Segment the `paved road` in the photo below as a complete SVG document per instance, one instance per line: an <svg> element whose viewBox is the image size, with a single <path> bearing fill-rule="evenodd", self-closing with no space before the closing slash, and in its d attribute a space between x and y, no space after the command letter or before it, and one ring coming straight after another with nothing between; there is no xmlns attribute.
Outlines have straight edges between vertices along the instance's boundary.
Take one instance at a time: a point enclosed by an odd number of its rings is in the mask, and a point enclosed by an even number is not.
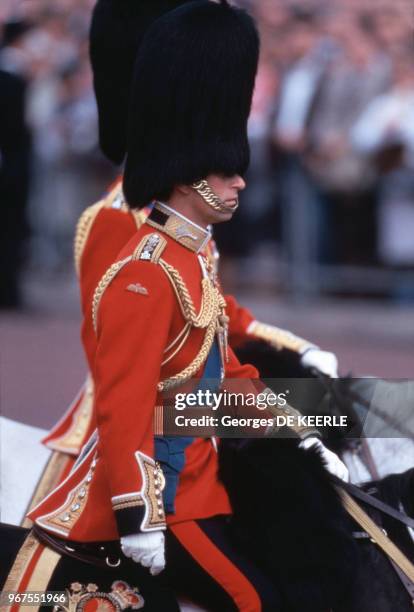
<svg viewBox="0 0 414 612"><path fill-rule="evenodd" d="M0 319L1 352L0 373L0 408L2 414L20 421L43 427L50 427L68 405L84 380L85 366L79 338L80 319L76 283L72 276L64 275L60 278L28 278L26 289L30 308L26 313L2 315ZM258 318L290 329L337 353L343 374L351 372L356 376L372 375L390 378L414 378L414 311L412 307L399 308L373 302L334 301L322 302L307 306L293 305L271 296L245 296L240 296L243 303L251 307Z"/></svg>

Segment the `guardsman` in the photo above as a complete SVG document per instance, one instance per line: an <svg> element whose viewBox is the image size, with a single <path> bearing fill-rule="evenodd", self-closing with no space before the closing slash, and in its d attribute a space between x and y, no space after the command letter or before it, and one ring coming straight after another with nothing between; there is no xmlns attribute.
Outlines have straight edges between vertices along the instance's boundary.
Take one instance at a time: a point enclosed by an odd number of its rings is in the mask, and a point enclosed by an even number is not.
<svg viewBox="0 0 414 612"><path fill-rule="evenodd" d="M126 138L126 120L133 67L141 40L150 24L164 13L190 0L155 0L139 2L135 0L98 0L93 11L90 30L90 55L95 95L97 103L100 147L104 155L114 164L120 164L125 156ZM79 219L74 242L75 267L79 280L83 318L82 341L88 363L91 353L90 344L94 342L94 336L89 322L93 292L103 273L114 260L117 254L139 227L147 211L134 212L129 210L123 199L119 178L99 202L87 208ZM43 441L53 452L33 493L29 508L34 506L69 473L82 447L96 426L93 420L93 382L89 373L84 384L71 404ZM29 527L31 522L26 518L22 524Z"/></svg>
<svg viewBox="0 0 414 612"><path fill-rule="evenodd" d="M144 32L152 20L162 12L185 2L177 0L160 0L149 3L138 3L134 1L119 3L112 0L98 0L93 13L90 42L91 58L99 118L100 146L105 155L116 164L122 163L125 153L126 119L132 68L138 46ZM95 339L91 323L91 307L93 292L100 278L121 249L139 228L148 213L148 208L138 211L130 210L125 201L120 177L103 199L85 210L78 223L75 239L75 266L79 279L83 317L82 340L89 365L93 359ZM31 507L37 503L68 474L83 445L95 428L93 416L94 391L92 378L89 374L85 384L64 415L44 439L44 443L54 452L33 496ZM309 367L314 367L331 376L336 376L336 357L331 353L321 350L310 342L280 328L257 321L250 311L240 306L234 296L226 295L226 311L229 318L229 343L234 349L253 339L267 342L281 353L293 355L293 360ZM206 256L217 270L218 254L212 239L206 247Z"/></svg>
<svg viewBox="0 0 414 612"><path fill-rule="evenodd" d="M276 587L236 549L229 536L226 517L232 513L227 494L217 475L217 451L212 438L165 439L155 436L157 406L162 406L165 393L195 379L228 377L249 380L259 375L253 366L241 366L227 342L226 304L211 266L203 254L210 237L209 225L230 219L238 205L238 193L244 186L242 176L248 165L247 125L258 55L258 38L253 22L245 13L226 4L199 0L165 15L150 28L139 52L136 71L137 92L133 93L124 189L130 205L139 209L156 200L150 214L97 284L92 302L92 321L97 340L92 372L96 387L95 407L97 427L67 479L31 512L39 538L46 538L51 545L92 551L120 539L123 553L156 574L165 567L165 530L168 525L167 576L177 589L185 586L194 599L214 610L278 610L280 603ZM302 427L295 430L298 436L310 440L315 432ZM294 416L293 407L284 410ZM179 478L170 478L174 470Z"/></svg>

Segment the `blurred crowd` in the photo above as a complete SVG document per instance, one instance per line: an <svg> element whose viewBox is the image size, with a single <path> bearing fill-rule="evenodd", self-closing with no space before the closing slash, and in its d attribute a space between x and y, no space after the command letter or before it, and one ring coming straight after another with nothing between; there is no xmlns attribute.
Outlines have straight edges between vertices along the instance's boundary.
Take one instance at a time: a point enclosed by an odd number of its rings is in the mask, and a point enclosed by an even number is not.
<svg viewBox="0 0 414 612"><path fill-rule="evenodd" d="M368 264L406 269L414 265L414 124L413 15L410 0L238 0L257 18L262 40L261 58L249 129L252 148L252 162L241 208L231 227L219 228L218 238L223 253L234 257L249 256L264 243L270 243L284 258L334 264ZM0 263L2 282L1 304L12 306L19 302L17 277L24 257L35 267L54 272L69 268L75 222L83 208L95 200L117 172L104 160L98 149L96 112L88 55L88 30L93 0L1 0L0 95L0 196L7 222L2 224Z"/></svg>
<svg viewBox="0 0 414 612"><path fill-rule="evenodd" d="M288 2L246 0L243 4L256 15L261 30L262 52L250 127L253 156L245 210L246 226L255 229L244 233L247 238L241 249L248 249L272 231L274 239L281 240L286 255L331 264L364 264L405 268L414 265L414 108L414 16L410 3L404 0L347 0Z"/></svg>

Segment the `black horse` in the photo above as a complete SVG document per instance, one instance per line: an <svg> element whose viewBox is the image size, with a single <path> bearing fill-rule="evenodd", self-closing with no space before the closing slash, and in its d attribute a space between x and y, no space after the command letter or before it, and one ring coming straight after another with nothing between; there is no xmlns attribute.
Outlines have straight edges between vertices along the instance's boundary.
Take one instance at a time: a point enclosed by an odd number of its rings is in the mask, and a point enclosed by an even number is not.
<svg viewBox="0 0 414 612"><path fill-rule="evenodd" d="M237 543L272 579L279 589L284 602L284 608L275 612L398 612L412 611L412 601L386 556L361 530L346 513L334 485L317 451L300 449L295 440L285 439L233 440L220 441L220 475L230 495L234 512L231 523L233 535ZM397 509L403 509L409 516L414 516L414 469L400 475L394 475L370 484L366 488ZM253 356L251 347L247 346L243 361L253 361L258 367L262 377L304 377L312 374L287 360L282 372L280 359L277 374L269 356L269 347L255 344ZM18 551L27 534L27 530L0 524L0 587L3 586ZM410 559L414 559L414 543L405 527L393 519L370 509L365 508L386 530L391 538ZM317 399L325 394L325 389L321 383Z"/></svg>
<svg viewBox="0 0 414 612"><path fill-rule="evenodd" d="M272 578L279 589L284 603L284 608L275 612L407 612L412 610L412 602L386 556L361 530L345 512L329 475L316 451L299 449L295 440L269 440L223 440L220 445L221 476L228 489L234 510L231 526L234 537L241 548ZM403 474L390 476L365 487L384 501L412 516L414 512L414 468ZM27 530L0 524L0 588L4 584L17 553L27 534ZM386 530L393 540L410 559L414 559L414 544L406 527L394 519L365 507Z"/></svg>
<svg viewBox="0 0 414 612"><path fill-rule="evenodd" d="M292 439L268 440L222 440L220 447L220 463L221 477L230 495L234 511L232 522L233 535L247 554L255 560L280 588L285 605L284 612L388 612L412 610L412 601L386 556L361 530L345 512L333 483L317 451L303 451ZM412 515L414 511L414 469L403 474L390 476L367 487L385 502ZM394 541L410 559L414 561L414 544L406 527L394 519L384 515L383 526ZM363 507L378 523L383 517L368 507Z"/></svg>

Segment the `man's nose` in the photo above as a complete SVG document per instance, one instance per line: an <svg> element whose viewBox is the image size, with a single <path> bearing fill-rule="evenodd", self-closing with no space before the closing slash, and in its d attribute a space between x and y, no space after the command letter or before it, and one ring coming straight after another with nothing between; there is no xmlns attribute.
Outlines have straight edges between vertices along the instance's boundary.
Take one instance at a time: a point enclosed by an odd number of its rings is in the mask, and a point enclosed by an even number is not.
<svg viewBox="0 0 414 612"><path fill-rule="evenodd" d="M246 188L246 183L245 181L240 175L236 175L232 183L232 187L240 191Z"/></svg>

